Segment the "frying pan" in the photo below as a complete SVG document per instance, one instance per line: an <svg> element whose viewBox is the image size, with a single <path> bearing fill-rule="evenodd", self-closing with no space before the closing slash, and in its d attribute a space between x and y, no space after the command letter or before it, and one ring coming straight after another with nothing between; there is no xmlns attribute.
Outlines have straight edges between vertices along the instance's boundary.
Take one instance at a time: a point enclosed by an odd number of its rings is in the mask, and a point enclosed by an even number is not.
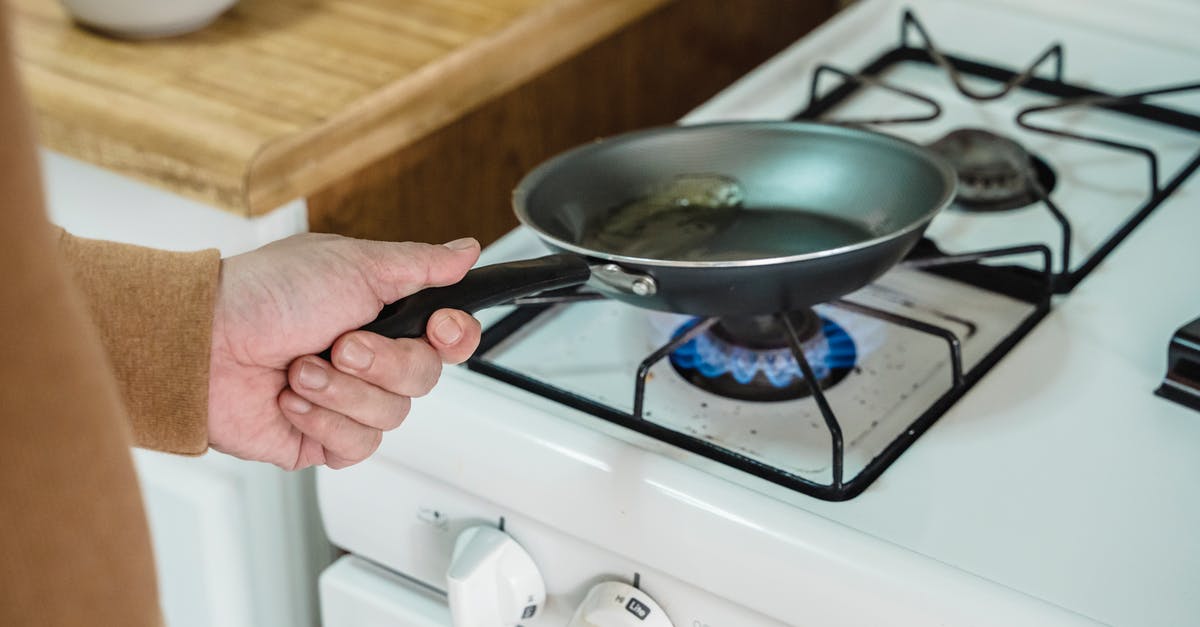
<svg viewBox="0 0 1200 627"><path fill-rule="evenodd" d="M900 261L921 237L931 219L953 199L956 174L941 158L916 144L867 130L813 123L741 122L655 128L621 135L570 150L538 166L521 181L512 198L517 218L558 255L475 268L456 285L428 289L386 306L376 320L362 328L392 337L421 337L431 313L446 306L471 312L544 291L586 283L609 297L641 307L700 316L765 314L795 310L840 297L868 284ZM711 199L664 198L670 207L638 200L671 193L719 196L720 205Z"/></svg>

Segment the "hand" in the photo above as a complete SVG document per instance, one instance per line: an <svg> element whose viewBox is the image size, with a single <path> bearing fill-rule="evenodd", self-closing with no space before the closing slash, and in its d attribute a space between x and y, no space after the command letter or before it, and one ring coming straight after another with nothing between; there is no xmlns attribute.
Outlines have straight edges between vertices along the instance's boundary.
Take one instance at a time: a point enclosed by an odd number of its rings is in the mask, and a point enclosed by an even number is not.
<svg viewBox="0 0 1200 627"><path fill-rule="evenodd" d="M376 318L383 305L423 289L457 283L478 258L480 244L471 238L440 245L379 242L311 234L292 237L222 261L214 318L209 391L209 438L212 448L245 459L265 461L290 470L323 464L336 469L357 463L376 451L384 431L398 427L408 413L411 398L426 394L439 379L442 363L464 362L478 346L481 325L471 316L458 310L440 310L430 318L425 339L392 339L355 329ZM314 356L332 344L332 364Z"/></svg>

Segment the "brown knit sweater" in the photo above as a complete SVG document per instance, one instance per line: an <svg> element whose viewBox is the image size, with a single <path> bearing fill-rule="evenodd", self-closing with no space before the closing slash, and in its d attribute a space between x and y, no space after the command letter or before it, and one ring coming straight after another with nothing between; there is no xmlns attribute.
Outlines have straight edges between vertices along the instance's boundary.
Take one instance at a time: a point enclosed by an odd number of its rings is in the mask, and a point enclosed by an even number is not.
<svg viewBox="0 0 1200 627"><path fill-rule="evenodd" d="M208 449L206 417L213 306L220 264L218 251L178 253L75 237L60 230L59 247L85 300L107 356L132 423L133 443L138 447L197 456Z"/></svg>
<svg viewBox="0 0 1200 627"><path fill-rule="evenodd" d="M41 227L43 248L13 246L5 242L0 255L7 267L21 269L0 288L0 344L8 348L9 358L0 361L0 554L0 625L156 625L160 622L149 536L130 456L130 445L195 455L207 450L206 421L208 362L213 296L220 261L215 251L188 254L170 253L58 235L68 270L64 272L51 245L53 233Z"/></svg>
<svg viewBox="0 0 1200 627"><path fill-rule="evenodd" d="M0 626L145 626L161 624L150 541L130 452L131 444L196 455L207 449L206 422L208 360L214 291L220 263L216 252L178 254L73 238L50 226L45 217L33 142L13 67L8 61L4 10L0 7L0 218L0 265L6 272L0 286L0 416Z"/></svg>

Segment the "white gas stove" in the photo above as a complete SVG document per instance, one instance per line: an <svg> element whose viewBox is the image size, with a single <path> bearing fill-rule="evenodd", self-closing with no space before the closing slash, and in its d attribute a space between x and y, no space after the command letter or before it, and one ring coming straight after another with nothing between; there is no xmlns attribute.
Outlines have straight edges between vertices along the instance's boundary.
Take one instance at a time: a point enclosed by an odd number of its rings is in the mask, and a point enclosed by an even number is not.
<svg viewBox="0 0 1200 627"><path fill-rule="evenodd" d="M1199 6L1185 2L888 1L867 0L846 11L694 112L684 123L737 119L856 121L942 150L959 168L964 197L932 222L927 241L910 260L859 292L796 317L809 327L800 341L820 385L807 383L787 342L765 347L721 320L706 334L684 337L696 320L579 298L482 312L486 340L469 368L452 368L370 461L318 475L322 515L332 542L351 552L322 576L325 625L451 625L450 605L462 625L652 625L701 626L918 624L1023 625L1055 624L1176 625L1200 623L1200 506L1191 495L1200 472L1200 411L1154 395L1165 375L1171 334L1200 314L1200 175L1200 89L1181 88L1200 79ZM486 250L482 264L545 254L533 235L519 229ZM1079 104L1077 99L1181 87L1107 108ZM1179 369L1172 381L1183 390L1193 376ZM1185 336L1174 347L1200 353Z"/></svg>

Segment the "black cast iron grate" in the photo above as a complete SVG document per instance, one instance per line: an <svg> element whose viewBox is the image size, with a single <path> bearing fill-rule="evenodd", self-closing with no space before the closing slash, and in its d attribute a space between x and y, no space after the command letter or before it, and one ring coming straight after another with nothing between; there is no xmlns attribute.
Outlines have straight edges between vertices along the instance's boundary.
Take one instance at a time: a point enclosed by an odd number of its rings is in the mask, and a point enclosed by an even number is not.
<svg viewBox="0 0 1200 627"><path fill-rule="evenodd" d="M538 395L796 491L833 502L855 498L1038 324L1050 309L1052 293L1069 291L1200 166L1200 150L1169 182L1160 182L1157 155L1148 148L1031 124L1027 118L1041 112L1070 107L1098 107L1193 132L1200 132L1200 117L1144 102L1150 96L1200 89L1200 82L1123 95L1106 94L1062 81L1063 49L1056 43L1041 54L1022 72L941 53L911 11L903 12L900 45L885 53L856 74L823 64L813 73L810 102L794 119L820 119L862 88L884 88L927 104L931 110L925 115L867 120L841 120L836 123L873 125L915 123L933 120L941 114L941 106L931 98L884 81L879 77L896 64L912 62L938 65L945 70L962 95L975 100L995 100L1020 87L1062 99L1054 104L1028 108L1018 113L1017 122L1029 130L1139 154L1147 160L1151 177L1147 199L1078 269L1071 270L1067 254L1061 255L1057 273L1050 249L1045 244L1027 244L972 253L945 255L926 239L902 264L1002 294L1033 305L1028 314L972 368L964 372L958 336L946 328L843 299L827 304L922 332L946 342L952 377L951 386L850 480L843 477L845 447L836 414L819 388L813 395L831 437L831 480L824 484L783 470L714 443L655 423L643 417L646 379L651 367L716 321L704 320L646 357L633 375L633 412L626 412L489 361L490 350L555 306L600 298L597 294L575 292L522 299L518 308L485 331L478 352L467 364L470 369ZM1070 253L1071 224L1036 181L1032 181L1042 202L1062 227L1063 253ZM816 379L787 316L781 316L793 353L805 377ZM1041 271L1015 265L991 265L982 261L1032 254L1042 257ZM962 80L963 75L987 78L1002 83L1001 88L988 94L972 90ZM842 84L823 95L818 95L819 80L829 73L843 78ZM1054 79L1035 76L1038 67L1054 63ZM913 31L926 41L922 49L908 45Z"/></svg>
<svg viewBox="0 0 1200 627"><path fill-rule="evenodd" d="M1200 116L1152 104L1147 98L1200 90L1200 81L1172 85L1125 94L1108 94L1063 81L1064 50L1060 44L1050 45L1020 72L948 54L940 50L911 10L902 13L899 46L885 53L855 74L828 64L818 65L811 78L808 105L792 117L797 120L820 120L824 122L857 126L879 126L928 122L941 116L943 107L933 98L887 81L882 77L899 64L916 63L938 66L945 71L959 94L973 101L989 101L1001 99L1018 88L1059 98L1051 104L1026 107L1018 112L1014 121L1024 129L1070 141L1079 141L1137 155L1146 161L1149 180L1145 200L1131 208L1127 219L1075 270L1070 267L1072 228L1070 221L1034 176L1030 175L1028 182L1040 202L1052 216L1061 229L1061 251L1055 279L1055 292L1069 292L1088 274L1156 208L1200 167L1200 141L1195 154L1168 180L1163 183L1156 151L1144 146L1037 124L1030 120L1041 114L1072 108L1095 107L1200 134ZM862 89L882 89L923 104L929 111L919 115L838 120L829 116L842 103ZM986 93L965 84L963 76L986 78L1001 84L999 88ZM822 76L838 76L842 83L824 95L819 95ZM1037 69L1052 64L1052 78L1036 76ZM926 43L920 48L911 46L909 41L915 34Z"/></svg>

